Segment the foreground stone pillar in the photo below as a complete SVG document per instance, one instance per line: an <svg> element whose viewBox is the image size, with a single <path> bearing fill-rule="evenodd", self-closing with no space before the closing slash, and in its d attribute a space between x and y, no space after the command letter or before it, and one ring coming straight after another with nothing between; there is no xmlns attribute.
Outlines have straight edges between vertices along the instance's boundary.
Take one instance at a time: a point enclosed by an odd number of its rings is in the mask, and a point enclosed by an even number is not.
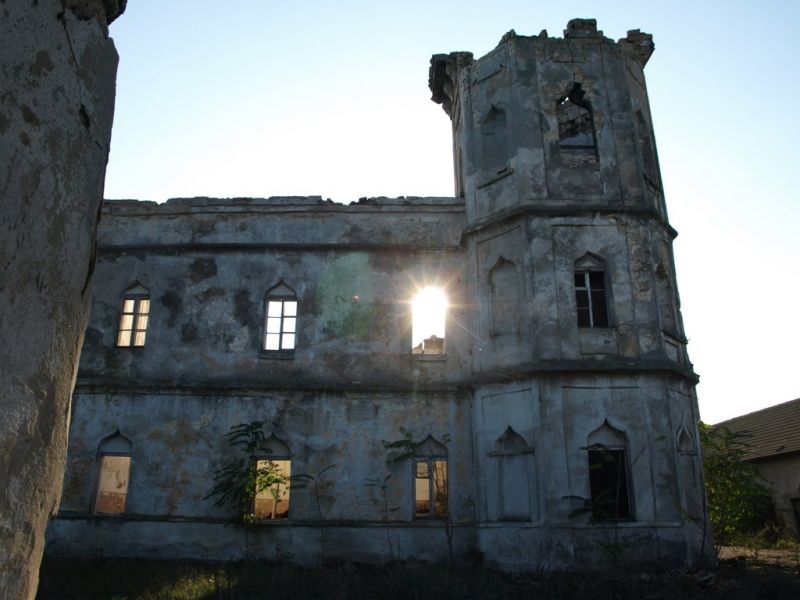
<svg viewBox="0 0 800 600"><path fill-rule="evenodd" d="M46 523L58 505L62 483L71 393L89 307L96 228L103 192L113 116L117 55L106 26L124 10L125 0L11 0L0 3L0 232L0 598L31 598L35 596Z"/></svg>

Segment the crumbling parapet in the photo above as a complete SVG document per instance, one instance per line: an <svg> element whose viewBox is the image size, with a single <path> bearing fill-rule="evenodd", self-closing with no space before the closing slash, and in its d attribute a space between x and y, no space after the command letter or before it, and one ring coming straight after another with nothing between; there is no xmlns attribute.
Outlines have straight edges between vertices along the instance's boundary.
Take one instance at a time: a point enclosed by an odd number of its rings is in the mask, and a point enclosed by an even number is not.
<svg viewBox="0 0 800 600"><path fill-rule="evenodd" d="M126 0L43 0L31 3L14 2L0 4L0 91L0 327L0 559L0 598L34 598L46 524L59 502L64 465L71 393L88 313L96 229L101 204L113 116L117 55L106 26L124 11Z"/></svg>

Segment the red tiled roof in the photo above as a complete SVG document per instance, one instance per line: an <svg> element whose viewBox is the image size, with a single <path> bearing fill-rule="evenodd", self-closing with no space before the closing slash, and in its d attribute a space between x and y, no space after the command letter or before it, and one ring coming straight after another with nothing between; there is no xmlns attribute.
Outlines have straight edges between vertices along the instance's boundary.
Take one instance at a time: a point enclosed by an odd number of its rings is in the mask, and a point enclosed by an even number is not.
<svg viewBox="0 0 800 600"><path fill-rule="evenodd" d="M747 414L713 425L714 428L725 427L732 432L747 434L743 441L749 446L746 459L750 460L788 453L800 451L800 398Z"/></svg>

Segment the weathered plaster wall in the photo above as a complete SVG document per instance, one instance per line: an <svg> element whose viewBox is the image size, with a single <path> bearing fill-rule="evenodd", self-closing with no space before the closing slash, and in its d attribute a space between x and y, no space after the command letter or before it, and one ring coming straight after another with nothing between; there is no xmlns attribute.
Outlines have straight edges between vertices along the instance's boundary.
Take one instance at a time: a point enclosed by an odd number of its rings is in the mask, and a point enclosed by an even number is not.
<svg viewBox="0 0 800 600"><path fill-rule="evenodd" d="M219 200L216 209L204 202L186 202L178 213L174 202L138 210L136 204L109 202L101 235L97 274L105 283L95 295L79 377L80 383L124 385L249 386L408 388L427 384L444 385L462 379L468 364L466 332L456 324L466 321L463 260L457 239L463 224L463 204L454 200L426 199L346 206L267 199L231 205ZM453 307L449 314L447 352L444 356L411 355L411 300L421 285L444 284ZM298 301L298 343L290 360L263 351L265 294L281 280L295 291ZM147 345L143 348L115 348L122 293L136 281L150 290L152 300Z"/></svg>
<svg viewBox="0 0 800 600"><path fill-rule="evenodd" d="M401 424L420 439L429 434L448 442L455 552L460 560L478 556L507 569L586 568L608 560L597 548L619 537L631 563L685 564L710 556L697 432L696 376L686 353L672 254L673 231L666 220L652 141L642 69L653 49L650 36L635 31L617 43L603 37L592 21L571 21L563 39L506 35L488 56L474 61L467 52L433 57L430 88L453 120L457 198L370 199L345 207L314 198L182 199L159 205L129 201L106 203L97 272L105 283L95 298L79 375L64 504L50 531L50 549L59 554L174 555L201 558L271 557L316 563L321 530L337 541L329 556L378 562L394 557L444 558L449 554L442 524L413 519L411 463L398 466L388 491L390 505L399 507L386 525L363 483L386 469L381 439L396 439ZM287 522L264 523L246 531L225 521L234 514L203 501L214 468L227 456L222 437L229 426L257 419L275 420L276 435L287 443L300 471L336 464L320 523L301 491ZM590 495L588 439L607 423L625 440L631 513L625 522L592 522L572 511ZM92 516L99 442L118 428L134 442L130 504L124 517ZM555 103L579 80L593 107L597 138L595 160L576 163L560 153ZM409 301L417 286L443 284L450 298L444 355L412 355ZM265 292L280 281L296 290L299 337L290 357L262 352ZM604 273L609 320L606 326L577 326L575 263L588 258ZM115 348L122 293L135 282L149 289L152 302L147 344L142 348Z"/></svg>
<svg viewBox="0 0 800 600"><path fill-rule="evenodd" d="M0 477L0 596L10 598L34 597L46 522L58 504L65 458L69 401L88 312L95 230L102 196L113 114L117 56L106 25L124 10L124 2L43 0L39 2L5 2L0 5L0 38L2 42L0 70L0 287Z"/></svg>

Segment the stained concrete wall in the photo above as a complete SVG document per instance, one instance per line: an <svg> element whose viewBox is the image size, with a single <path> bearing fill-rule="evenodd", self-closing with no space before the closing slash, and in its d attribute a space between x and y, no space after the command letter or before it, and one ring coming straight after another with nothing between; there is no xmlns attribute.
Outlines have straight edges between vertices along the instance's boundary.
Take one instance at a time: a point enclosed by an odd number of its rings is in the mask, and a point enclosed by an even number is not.
<svg viewBox="0 0 800 600"><path fill-rule="evenodd" d="M0 280L0 465L0 597L23 598L34 597L46 523L58 504L65 458L69 401L88 313L95 231L101 202L113 115L117 55L106 25L124 10L124 1L95 2L43 0L39 2L5 2L0 5L0 38L2 42L0 79L0 266L3 274Z"/></svg>

